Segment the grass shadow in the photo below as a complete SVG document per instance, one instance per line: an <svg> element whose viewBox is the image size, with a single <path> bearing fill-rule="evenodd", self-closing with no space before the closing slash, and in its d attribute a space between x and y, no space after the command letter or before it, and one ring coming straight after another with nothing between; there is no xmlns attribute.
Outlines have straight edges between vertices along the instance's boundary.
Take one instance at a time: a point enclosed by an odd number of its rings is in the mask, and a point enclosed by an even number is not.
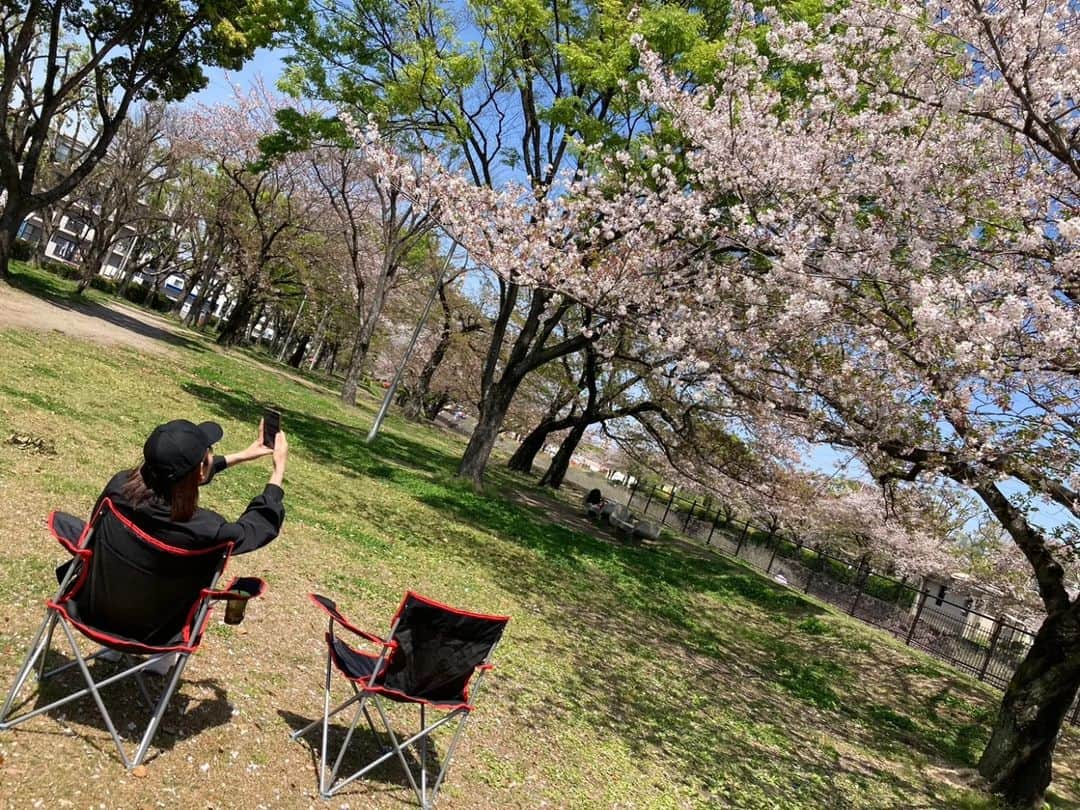
<svg viewBox="0 0 1080 810"><path fill-rule="evenodd" d="M227 724L232 716L232 708L225 690L216 679L181 679L167 706L160 726L151 742L145 762L151 762L160 752L172 749L177 743L215 727ZM101 689L102 696L115 728L126 746L127 756L132 756L146 729L152 713L139 691L135 678L131 676ZM89 746L119 759L112 739L91 736L74 728L81 725L108 734L107 726L91 695L86 696L44 712L83 740ZM21 700L11 707L14 715L21 709L34 710L85 688L87 684L76 666L43 682L39 682L35 691L29 683L24 684ZM96 683L119 672L131 664L96 659L88 663L88 668ZM146 684L155 705L168 679L145 675ZM74 663L74 658L55 649L49 651L48 670ZM211 698L194 697L188 693L192 689L211 692ZM31 718L17 729L31 731L35 718Z"/></svg>
<svg viewBox="0 0 1080 810"><path fill-rule="evenodd" d="M287 432L291 444L300 447L319 461L357 474L394 482L402 482L409 478L409 470L436 475L448 474L454 468L455 458L447 452L393 433L382 433L375 444L367 445L364 431L327 418L319 417L275 403L261 401L246 393L226 390L196 383L184 383L182 389L202 401L212 411L224 417L249 422L267 406L273 406L282 413L282 428Z"/></svg>

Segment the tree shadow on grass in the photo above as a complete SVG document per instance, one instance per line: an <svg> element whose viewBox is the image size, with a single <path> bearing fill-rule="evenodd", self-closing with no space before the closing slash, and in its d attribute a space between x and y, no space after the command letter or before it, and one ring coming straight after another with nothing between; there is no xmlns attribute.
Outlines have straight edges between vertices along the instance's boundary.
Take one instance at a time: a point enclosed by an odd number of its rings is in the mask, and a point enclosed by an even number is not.
<svg viewBox="0 0 1080 810"><path fill-rule="evenodd" d="M376 740L362 717L343 756L337 779L346 778L391 750L385 740ZM370 792L370 782L377 781L389 786L409 790L411 799L411 787L402 769L400 759L395 754L348 787L341 795ZM281 708L277 713L295 733L318 719L318 724L296 742L306 746L310 755L313 776L317 785L322 743L321 716L309 718ZM355 709L351 707L333 718L328 728L327 761L328 772L332 770L346 737ZM437 748L430 740L427 749L428 787L442 766ZM419 752L416 745L407 748L403 755L416 779L419 772ZM400 741L402 729L396 728Z"/></svg>
<svg viewBox="0 0 1080 810"><path fill-rule="evenodd" d="M408 536L423 542L443 532L455 538L444 548L467 568L487 569L499 586L516 595L559 635L528 640L529 654L542 672L544 660L560 661L562 681L555 693L544 679L530 680L531 663L492 697L527 725L543 725L554 731L569 722L586 722L598 732L615 736L637 756L655 761L659 755L688 787L723 802L736 784L745 801L729 801L731 807L773 800L789 791L809 806L836 806L838 795L852 796L864 782L885 793L882 806L903 806L900 796L926 797L928 786L915 775L927 760L967 767L976 736L969 706L935 717L924 687L907 692L888 677L902 656L882 651L879 659L847 653L797 629L802 622L832 614L827 608L736 563L664 547L625 547L551 523L541 512L450 478L456 460L448 453L394 433L368 448L359 429L287 409L282 418L292 437L320 461L353 474L378 478L452 520L408 527ZM248 395L189 384L184 389L228 417L248 420L262 405ZM851 742L863 752L854 756L839 753L822 739ZM453 524L478 530L455 534Z"/></svg>
<svg viewBox="0 0 1080 810"><path fill-rule="evenodd" d="M514 545L484 540L483 534L457 551L473 563L497 571L499 585L526 598L552 624L575 640L568 669L574 686L546 704L553 715L623 719L612 727L632 749L647 756L646 748L663 748L681 763L680 773L697 773L708 786L719 762L736 767L743 780L763 779L759 787L768 794L786 774L815 773L817 778L799 789L823 807L836 800L831 787L840 776L855 783L869 776L901 795L921 788L892 769L871 764L878 756L856 763L821 748L821 734L839 730L873 752L887 754L896 762L924 758L969 768L985 733L986 707L966 705L979 693L959 679L945 678L941 690L958 692L958 711L934 714L934 697L887 682L898 661L895 653L867 663L885 685L886 696L862 688L864 676L810 638L793 638L792 629L830 610L723 557L710 560L676 549L623 547L540 521L532 510L443 483L434 483L419 500L491 535L514 541ZM706 694L743 720L747 737L769 736L771 727L782 728L786 751L771 747L755 771L754 746L710 723L701 705ZM627 651L644 649L645 666L611 665ZM725 620L715 621L709 610L730 612ZM907 725L903 710L920 719ZM668 654L683 660L656 663ZM896 701L903 711L889 708Z"/></svg>
<svg viewBox="0 0 1080 810"><path fill-rule="evenodd" d="M409 477L408 470L440 475L452 472L456 459L448 453L397 434L383 433L374 445L366 445L366 434L360 429L329 419L314 416L297 410L275 406L282 413L282 428L287 432L292 445L301 447L322 462L354 473L394 482ZM195 383L186 383L182 387L185 392L201 400L213 411L224 417L248 422L271 403L261 401L244 392L226 391Z"/></svg>

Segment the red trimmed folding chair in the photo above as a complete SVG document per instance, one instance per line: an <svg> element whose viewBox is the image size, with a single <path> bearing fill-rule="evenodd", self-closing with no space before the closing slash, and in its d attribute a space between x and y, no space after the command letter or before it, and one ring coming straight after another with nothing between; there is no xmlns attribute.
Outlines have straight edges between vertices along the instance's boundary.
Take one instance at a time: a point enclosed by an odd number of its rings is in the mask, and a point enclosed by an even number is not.
<svg viewBox="0 0 1080 810"><path fill-rule="evenodd" d="M232 542L197 550L177 548L147 535L122 515L108 498L104 500L90 523L57 511L48 518L50 531L74 559L58 573L61 583L55 598L47 600L47 612L0 713L0 730L7 730L31 718L88 695L93 697L127 769L141 764L190 657L200 646L214 600L242 600L261 595L266 584L256 577L235 578L224 590L214 588L230 557ZM101 689L133 676L152 714L133 758L129 758L103 699ZM77 666L86 686L39 708L9 718L20 692L36 667L39 684ZM68 640L75 659L46 672L45 662L57 625ZM175 653L176 661L167 672L165 685L156 700L152 698L142 671ZM96 681L88 663L110 653L122 662L122 670ZM75 631L99 646L96 652L84 656Z"/></svg>
<svg viewBox="0 0 1080 810"><path fill-rule="evenodd" d="M408 591L401 603L385 639L361 630L346 619L331 599L311 593L311 601L329 616L323 717L291 735L295 740L322 724L322 737L319 771L320 794L327 799L396 754L424 810L432 808L478 695L484 676L492 667L490 660L510 617L464 612ZM347 777L338 777L345 754L362 715L383 753ZM392 729L383 699L419 705L420 720L418 732L402 740ZM428 738L436 730L457 721L438 776L429 788L427 768ZM355 704L355 712L331 772L327 772L329 718ZM349 681L354 695L331 709L331 677L333 666ZM334 634L337 625L375 646L377 653L353 648ZM409 746L417 746L421 771L417 779L405 756ZM391 744L385 747L367 705L374 705ZM429 707L445 714L428 726L426 711Z"/></svg>

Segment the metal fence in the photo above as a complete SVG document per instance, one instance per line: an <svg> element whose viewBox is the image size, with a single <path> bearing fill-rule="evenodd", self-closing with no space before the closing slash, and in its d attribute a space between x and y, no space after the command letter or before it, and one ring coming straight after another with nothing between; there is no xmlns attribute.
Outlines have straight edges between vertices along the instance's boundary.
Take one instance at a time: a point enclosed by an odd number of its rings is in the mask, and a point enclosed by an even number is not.
<svg viewBox="0 0 1080 810"><path fill-rule="evenodd" d="M975 610L970 602L958 603L942 591L931 593L921 585L873 569L866 558L854 558L805 544L799 537L734 517L729 511L701 500L680 496L672 489L655 485L637 485L628 492L627 504L633 511L726 554L745 561L779 581L830 604L868 624L884 629L899 639L999 689L1004 689L1034 641L1034 634L1005 615L993 616ZM1070 724L1080 725L1080 699L1068 714Z"/></svg>

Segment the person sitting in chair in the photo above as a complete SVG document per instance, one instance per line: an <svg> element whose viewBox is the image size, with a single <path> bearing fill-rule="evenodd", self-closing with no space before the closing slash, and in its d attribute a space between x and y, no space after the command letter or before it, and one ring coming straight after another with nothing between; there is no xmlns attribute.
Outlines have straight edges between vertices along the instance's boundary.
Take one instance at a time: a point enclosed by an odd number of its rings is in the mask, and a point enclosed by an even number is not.
<svg viewBox="0 0 1080 810"><path fill-rule="evenodd" d="M605 500L600 489L594 488L587 493L585 500L585 510L588 517L595 517L599 515L605 504Z"/></svg>
<svg viewBox="0 0 1080 810"><path fill-rule="evenodd" d="M223 436L223 429L216 423L206 422L197 425L187 420L175 420L156 427L144 443L142 465L115 474L106 485L95 505L92 518L106 499L138 530L175 548L197 550L232 541L232 554L248 553L269 544L279 534L285 515L282 486L289 444L283 431L277 433L273 449L263 446L263 427L261 422L256 440L245 450L225 456L213 455L212 448ZM264 490L253 499L236 521L229 521L218 513L199 507L199 489L210 482L216 474L231 466L272 455L272 471ZM98 547L107 546L113 554L130 559L139 559L138 543L126 527L112 520L104 520L98 525L94 541ZM171 664L167 658L148 671L166 672ZM70 562L56 570L61 582Z"/></svg>

